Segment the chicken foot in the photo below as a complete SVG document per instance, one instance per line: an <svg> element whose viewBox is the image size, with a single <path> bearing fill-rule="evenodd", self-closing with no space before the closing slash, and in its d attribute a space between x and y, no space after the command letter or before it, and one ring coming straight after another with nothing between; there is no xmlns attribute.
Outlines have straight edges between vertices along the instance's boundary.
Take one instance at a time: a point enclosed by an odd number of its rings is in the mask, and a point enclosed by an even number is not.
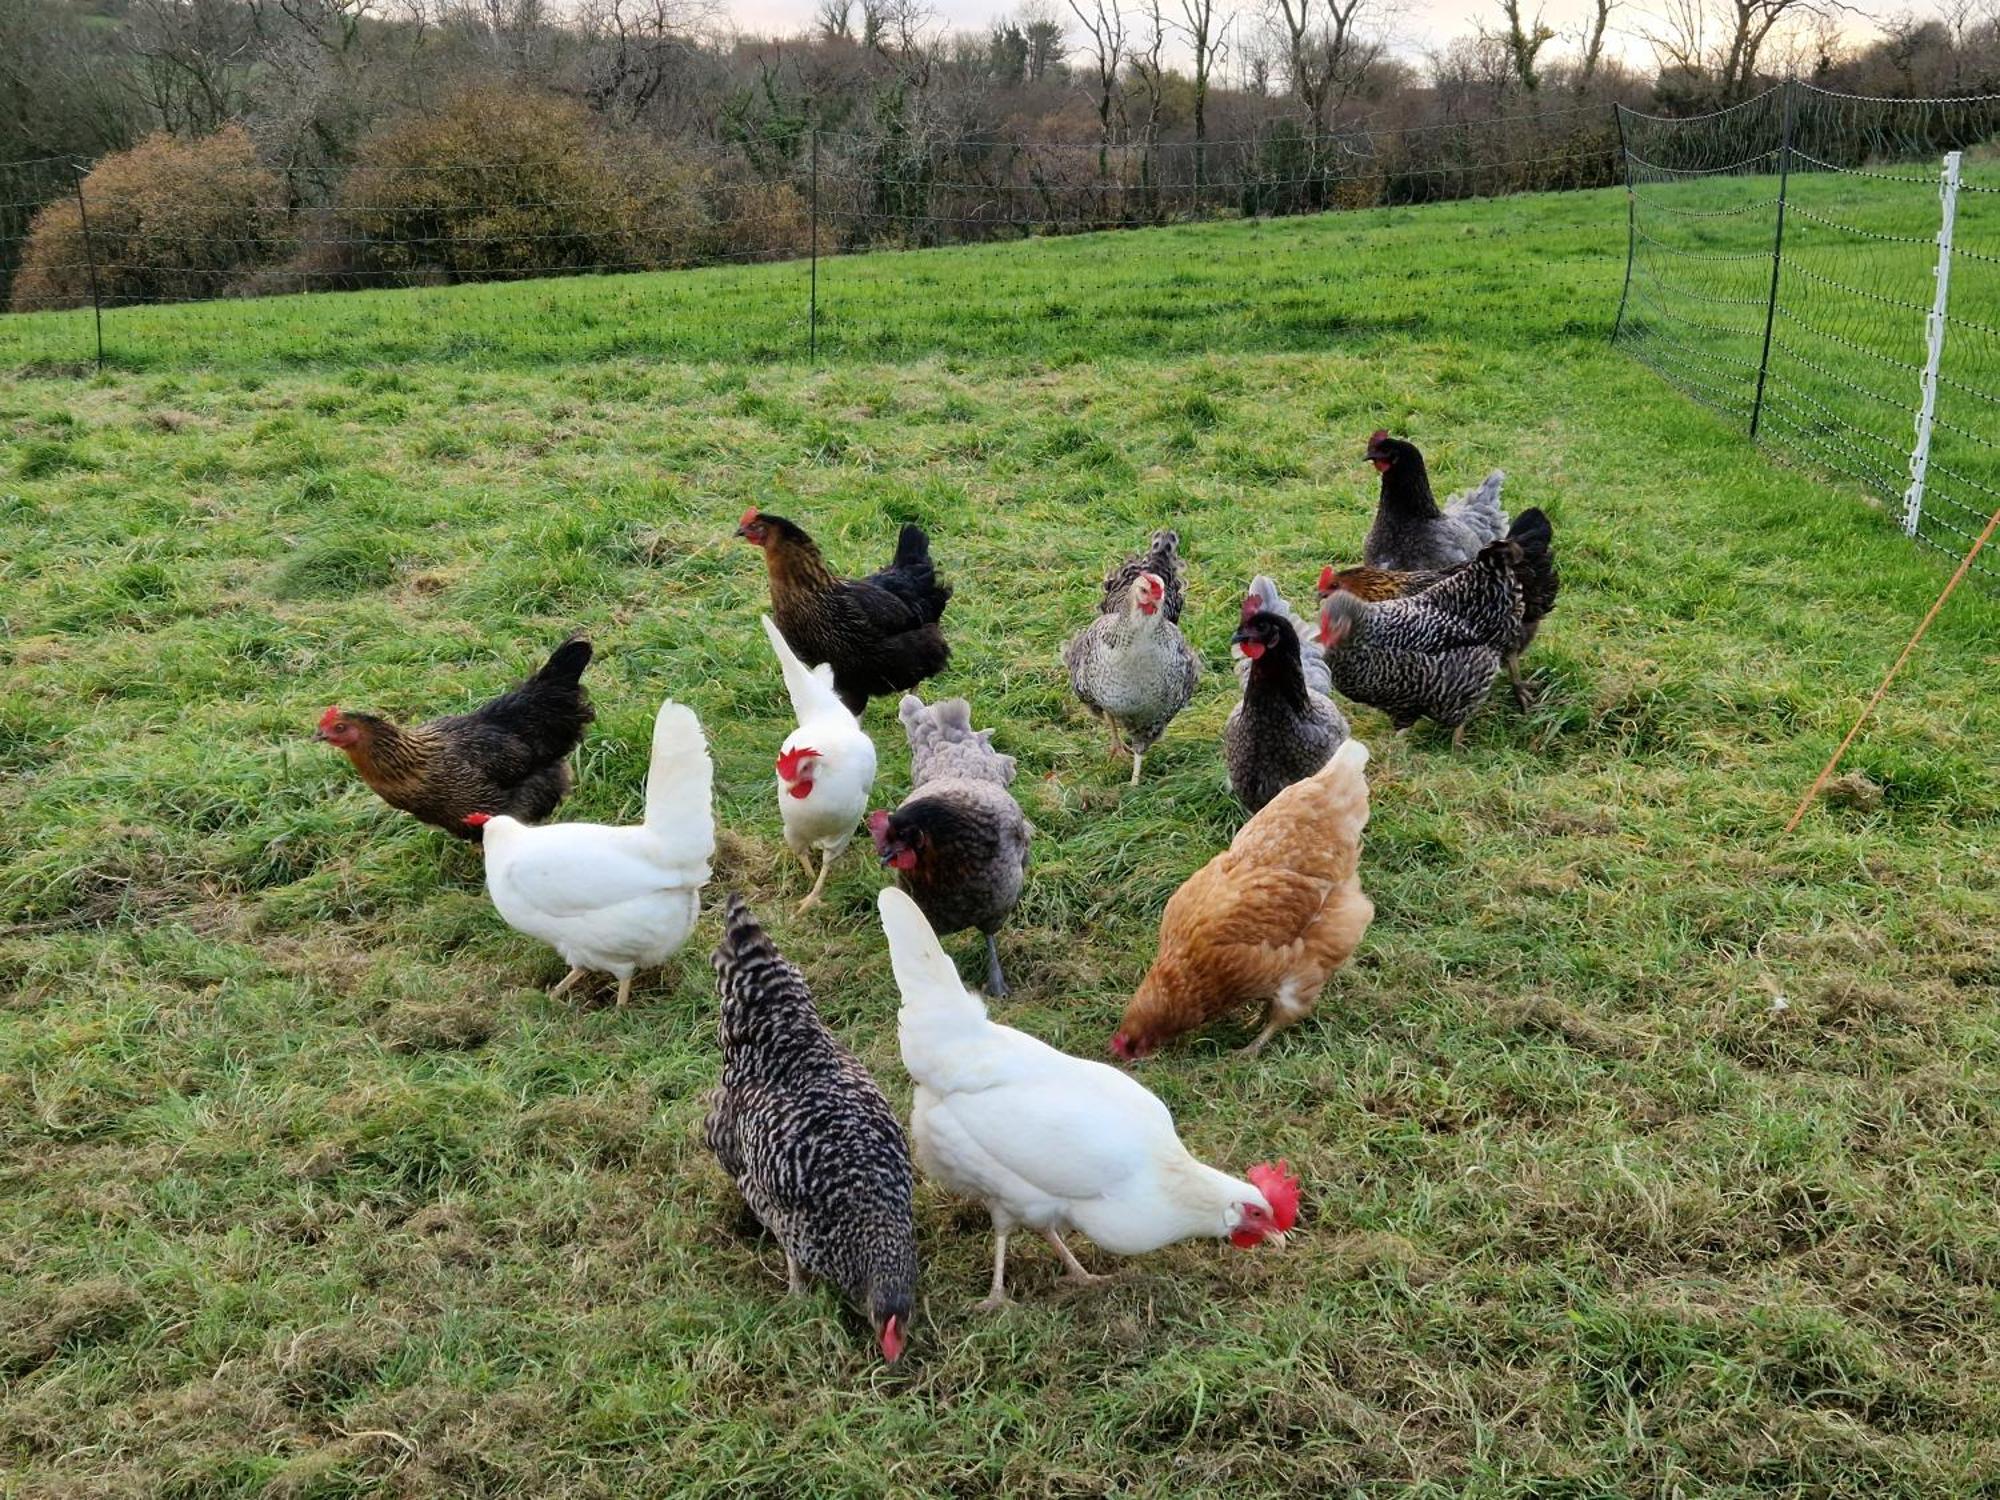
<svg viewBox="0 0 2000 1500"><path fill-rule="evenodd" d="M822 849L822 857L816 879L809 893L797 909L800 914L820 903L824 886L828 877L832 858L831 850ZM802 854L801 861L811 872L810 862Z"/></svg>
<svg viewBox="0 0 2000 1500"><path fill-rule="evenodd" d="M788 1283L788 1294L794 1296L804 1296L808 1290L805 1277L795 1260L787 1253L785 1258Z"/></svg>
<svg viewBox="0 0 2000 1500"><path fill-rule="evenodd" d="M1296 997L1296 987L1293 981L1288 980L1268 1004L1264 1027L1250 1043L1237 1051L1236 1057L1247 1059L1255 1057L1278 1032L1302 1018L1311 1009L1310 1005L1300 1004Z"/></svg>
<svg viewBox="0 0 2000 1500"><path fill-rule="evenodd" d="M572 966L566 975L550 992L550 999L560 997L588 975L589 971L581 967Z"/></svg>
<svg viewBox="0 0 2000 1500"><path fill-rule="evenodd" d="M989 932L985 936L987 952L987 967L986 990L988 997L994 999L1006 999L1012 993L1005 980L998 953L995 935Z"/></svg>
<svg viewBox="0 0 2000 1500"><path fill-rule="evenodd" d="M1505 663L1519 711L1526 713L1531 712L1535 699L1522 675L1517 658L1509 656Z"/></svg>
<svg viewBox="0 0 2000 1500"><path fill-rule="evenodd" d="M1091 1284L1113 1279L1107 1276L1088 1272L1067 1246L1055 1230L1051 1228L1043 1231L1044 1237L1056 1251L1066 1267L1066 1279L1075 1284Z"/></svg>
<svg viewBox="0 0 2000 1500"><path fill-rule="evenodd" d="M1004 1281L1008 1232L996 1230L993 1275L988 1296L977 1304L978 1309L989 1311L996 1310L1010 1303L1012 1299L1007 1294Z"/></svg>

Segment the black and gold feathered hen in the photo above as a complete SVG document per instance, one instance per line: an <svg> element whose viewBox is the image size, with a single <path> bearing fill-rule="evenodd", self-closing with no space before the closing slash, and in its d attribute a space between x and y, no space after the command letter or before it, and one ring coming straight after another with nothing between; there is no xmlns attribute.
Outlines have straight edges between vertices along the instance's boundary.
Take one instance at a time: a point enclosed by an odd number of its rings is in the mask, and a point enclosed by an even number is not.
<svg viewBox="0 0 2000 1500"><path fill-rule="evenodd" d="M792 521L751 508L741 517L736 534L761 549L766 561L773 618L786 643L807 666L830 665L836 692L852 713L862 714L869 698L907 691L945 668L950 653L939 623L952 591L937 581L926 532L915 524L904 524L891 565L862 579L843 579L833 574L812 538Z"/></svg>
<svg viewBox="0 0 2000 1500"><path fill-rule="evenodd" d="M570 789L573 777L567 759L595 715L580 677L592 658L591 642L577 637L560 645L540 671L510 691L468 713L403 727L384 717L329 707L321 717L316 738L345 752L363 779L384 801L460 838L478 842L481 830L464 822L471 813L506 814L531 824L548 816Z"/></svg>

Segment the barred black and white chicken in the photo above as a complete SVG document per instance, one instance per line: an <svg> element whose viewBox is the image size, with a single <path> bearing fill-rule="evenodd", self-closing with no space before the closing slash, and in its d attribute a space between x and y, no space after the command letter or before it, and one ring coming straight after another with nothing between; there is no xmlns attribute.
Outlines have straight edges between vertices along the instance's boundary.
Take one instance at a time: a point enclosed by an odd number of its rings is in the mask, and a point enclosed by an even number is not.
<svg viewBox="0 0 2000 1500"><path fill-rule="evenodd" d="M1502 657L1519 707L1525 712L1532 704L1518 661L1535 639L1542 621L1554 608L1561 583L1554 562L1552 523L1542 510L1530 507L1515 518L1508 531L1508 539L1521 545L1523 559L1513 570L1524 592L1521 629ZM1361 565L1336 570L1330 566L1322 570L1318 591L1321 599L1338 589L1378 602L1424 594L1471 563L1463 563L1444 570L1398 571Z"/></svg>
<svg viewBox="0 0 2000 1500"><path fill-rule="evenodd" d="M1164 529L1154 534L1149 555L1130 557L1106 577L1097 617L1063 647L1062 658L1076 696L1108 725L1114 750L1133 755L1132 784L1139 781L1144 756L1193 696L1201 664L1175 624L1185 595L1180 574L1177 533Z"/></svg>
<svg viewBox="0 0 2000 1500"><path fill-rule="evenodd" d="M1521 544L1505 539L1487 546L1472 562L1423 594L1375 604L1338 587L1322 599L1319 636L1336 688L1348 698L1386 712L1400 734L1425 717L1453 730L1454 747L1463 743L1463 726L1488 695L1506 654L1520 635L1525 593L1517 575L1524 562Z"/></svg>
<svg viewBox="0 0 2000 1500"><path fill-rule="evenodd" d="M1483 547L1504 537L1508 527L1500 496L1505 473L1494 469L1476 489L1450 498L1441 509L1435 500L1423 456L1415 445L1379 429L1371 435L1365 456L1381 474L1377 514L1364 545L1364 560L1372 567L1402 571L1441 570L1472 559Z"/></svg>
<svg viewBox="0 0 2000 1500"><path fill-rule="evenodd" d="M829 1032L799 971L782 957L739 897L729 897L723 940L713 956L721 999L720 1038L724 1070L706 1119L706 1142L755 1215L784 1249L792 1293L802 1293L808 1274L829 1280L869 1319L886 1360L895 1361L905 1348L918 1277L912 1207L914 1176L908 1145L897 1117L867 1069Z"/></svg>
<svg viewBox="0 0 2000 1500"><path fill-rule="evenodd" d="M1245 620L1232 640L1232 650L1250 667L1241 701L1232 711L1225 727L1224 750L1231 789L1253 815L1285 788L1318 772L1349 737L1347 720L1331 699L1307 686L1299 637L1291 621L1274 612L1260 611Z"/></svg>

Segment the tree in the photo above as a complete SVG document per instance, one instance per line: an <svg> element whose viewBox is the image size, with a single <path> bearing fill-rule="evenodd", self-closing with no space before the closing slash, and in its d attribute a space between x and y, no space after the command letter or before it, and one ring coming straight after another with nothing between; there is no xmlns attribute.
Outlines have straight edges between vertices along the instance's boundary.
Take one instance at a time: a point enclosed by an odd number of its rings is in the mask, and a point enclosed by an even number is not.
<svg viewBox="0 0 2000 1500"><path fill-rule="evenodd" d="M1097 85L1096 108L1100 126L1099 176L1107 174L1109 149L1114 140L1114 112L1122 117L1123 104L1120 77L1126 43L1123 13L1118 0L1091 0L1092 8L1087 12L1079 0L1067 0L1089 39L1088 50Z"/></svg>
<svg viewBox="0 0 2000 1500"><path fill-rule="evenodd" d="M1524 23L1521 0L1499 0L1501 11L1506 23L1501 39L1507 51L1514 76L1524 92L1532 94L1538 91L1540 82L1536 67L1537 58L1545 46L1556 37L1556 32L1545 24L1539 8L1532 20Z"/></svg>
<svg viewBox="0 0 2000 1500"><path fill-rule="evenodd" d="M227 0L137 0L130 13L129 44L136 61L131 80L152 114L170 132L186 135L209 135L238 117L245 105L245 90L255 63L254 34L248 10Z"/></svg>
<svg viewBox="0 0 2000 1500"><path fill-rule="evenodd" d="M1029 83L1043 83L1068 54L1063 24L1058 15L1041 0L1033 0L1020 11L1020 27L1028 46L1027 72Z"/></svg>
<svg viewBox="0 0 2000 1500"><path fill-rule="evenodd" d="M1192 104L1194 139L1194 174L1197 193L1207 184L1207 107L1212 71L1223 59L1225 43L1216 12L1215 0L1180 0L1180 28L1192 52L1193 75Z"/></svg>
<svg viewBox="0 0 2000 1500"><path fill-rule="evenodd" d="M853 0L819 0L815 13L815 24L821 39L853 41L852 22Z"/></svg>
<svg viewBox="0 0 2000 1500"><path fill-rule="evenodd" d="M1616 8L1617 0L1594 0L1594 8L1590 22L1582 38L1582 50L1576 78L1579 90L1585 88L1594 80L1601 63L1604 42L1611 13Z"/></svg>
<svg viewBox="0 0 2000 1500"><path fill-rule="evenodd" d="M1368 69L1381 57L1385 44L1373 26L1372 0L1274 0L1272 18L1279 33L1292 92L1300 104L1315 152L1326 135L1334 110L1360 88Z"/></svg>
<svg viewBox="0 0 2000 1500"><path fill-rule="evenodd" d="M1840 0L1668 0L1656 26L1644 33L1662 71L1711 82L1722 104L1738 103L1755 90L1765 49L1779 30L1847 8Z"/></svg>

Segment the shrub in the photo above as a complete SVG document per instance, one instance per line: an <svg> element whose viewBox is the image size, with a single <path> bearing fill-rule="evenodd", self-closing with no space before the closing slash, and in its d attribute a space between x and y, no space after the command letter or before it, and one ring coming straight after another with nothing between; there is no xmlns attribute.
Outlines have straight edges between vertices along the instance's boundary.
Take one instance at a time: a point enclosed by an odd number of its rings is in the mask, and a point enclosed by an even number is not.
<svg viewBox="0 0 2000 1500"><path fill-rule="evenodd" d="M91 266L95 261L98 291L105 304L214 297L230 291L237 279L285 250L283 198L278 177L258 164L250 137L240 126L231 125L207 137L184 142L162 133L100 160L82 183L90 237L86 246L82 217L73 198L52 202L37 212L11 295L15 311L83 306L91 303Z"/></svg>
<svg viewBox="0 0 2000 1500"><path fill-rule="evenodd" d="M450 283L594 269L645 269L698 259L704 217L696 174L675 169L657 144L627 153L595 132L586 110L562 99L476 88L459 94L434 115L400 121L364 143L336 205L334 242L344 247L336 265L322 254L311 268L319 276L361 285Z"/></svg>

